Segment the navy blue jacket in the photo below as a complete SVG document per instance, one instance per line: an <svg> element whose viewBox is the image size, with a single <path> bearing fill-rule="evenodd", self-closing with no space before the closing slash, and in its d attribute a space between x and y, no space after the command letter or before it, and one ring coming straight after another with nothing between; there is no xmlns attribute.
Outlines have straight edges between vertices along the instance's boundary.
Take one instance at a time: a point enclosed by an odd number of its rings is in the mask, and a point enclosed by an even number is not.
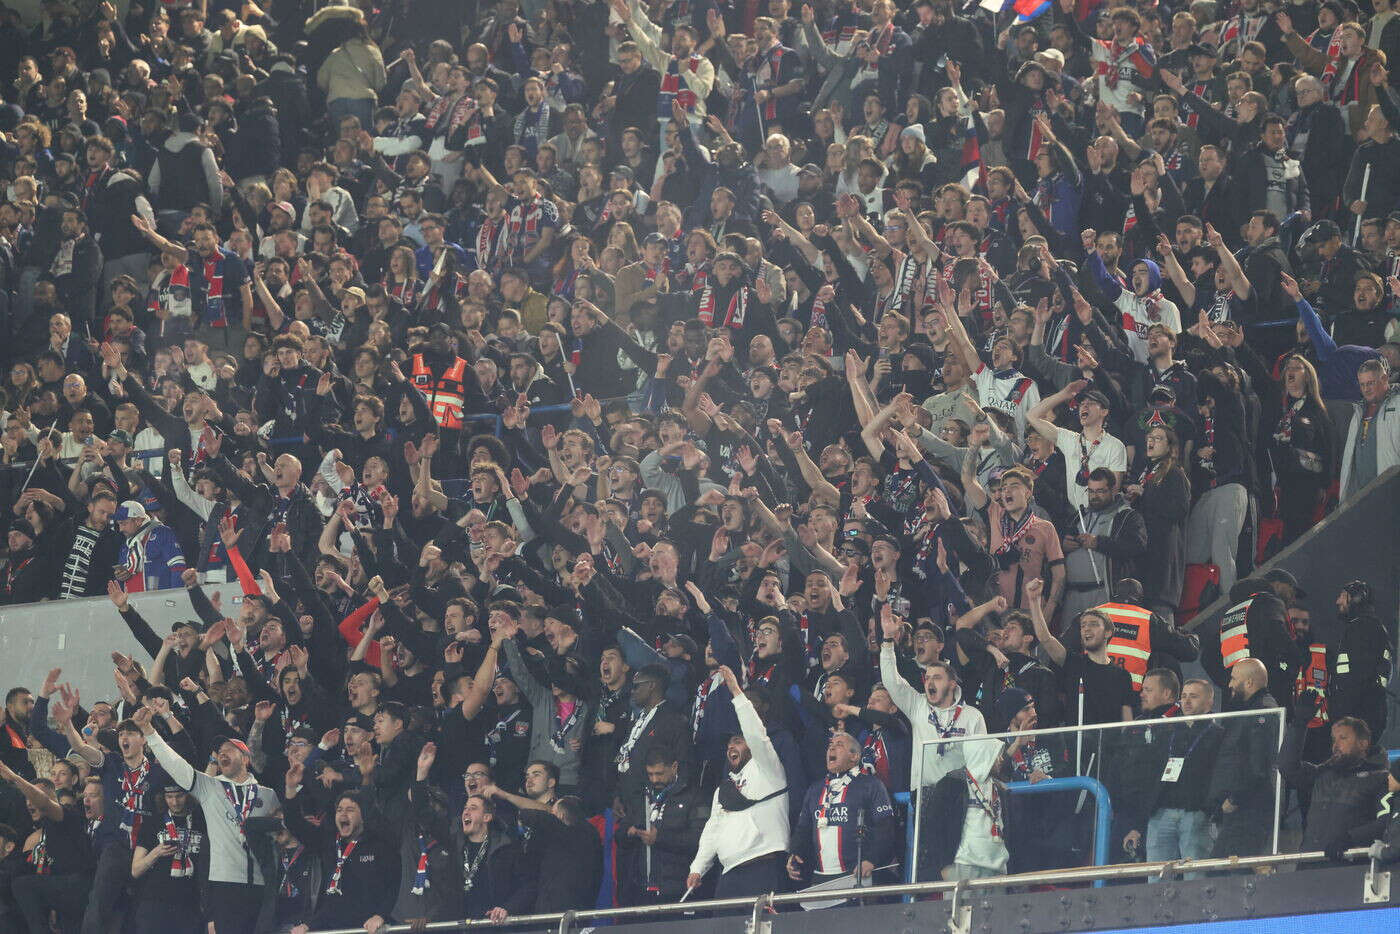
<svg viewBox="0 0 1400 934"><path fill-rule="evenodd" d="M860 772L836 796L836 800L824 811L828 830L838 830L834 844L828 840L828 846L836 846L840 872L853 872L856 867L858 815L863 815L864 831L862 858L878 868L891 862L896 857L899 833L889 794L882 783L872 775ZM805 871L814 872L822 868L818 858L823 830L818 824L828 780L834 777L829 774L813 783L807 790L792 838L792 853L802 859Z"/></svg>

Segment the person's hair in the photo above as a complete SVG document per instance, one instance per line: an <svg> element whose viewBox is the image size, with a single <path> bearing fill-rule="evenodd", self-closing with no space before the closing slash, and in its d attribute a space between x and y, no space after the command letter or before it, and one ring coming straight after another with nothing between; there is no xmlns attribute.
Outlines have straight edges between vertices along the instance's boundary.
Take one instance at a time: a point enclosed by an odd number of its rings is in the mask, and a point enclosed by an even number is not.
<svg viewBox="0 0 1400 934"><path fill-rule="evenodd" d="M1144 681L1149 678L1157 680L1165 686L1174 700L1180 696L1181 683L1178 675L1169 668L1156 668L1147 672L1144 676Z"/></svg>
<svg viewBox="0 0 1400 934"><path fill-rule="evenodd" d="M1347 716L1339 719L1332 724L1333 729L1340 727L1346 727L1352 730L1359 740L1369 745L1372 740L1372 733L1368 724L1363 720L1354 716Z"/></svg>
<svg viewBox="0 0 1400 934"><path fill-rule="evenodd" d="M388 701L381 704L375 712L377 714L382 713L399 721L401 724L406 725L410 722L410 713L408 708L403 703L396 701Z"/></svg>
<svg viewBox="0 0 1400 934"><path fill-rule="evenodd" d="M559 767L555 763L541 759L536 759L527 763L527 769L532 766L539 766L545 770L547 778L551 779L557 784L560 779L561 773Z"/></svg>
<svg viewBox="0 0 1400 934"><path fill-rule="evenodd" d="M1315 366L1305 357L1300 354L1293 354L1284 360L1284 367L1296 360L1303 368L1305 385L1305 395L1313 401L1320 411L1325 410L1320 389L1320 381ZM1286 390L1284 390L1282 404L1285 409L1290 405Z"/></svg>
<svg viewBox="0 0 1400 934"><path fill-rule="evenodd" d="M1201 686L1209 696L1213 697L1215 692L1215 686L1210 680L1202 678L1193 678L1185 680L1182 684L1182 691L1186 686L1196 685Z"/></svg>
<svg viewBox="0 0 1400 934"><path fill-rule="evenodd" d="M1001 481L1004 485L1007 481L1012 481L1021 483L1029 490L1034 491L1035 487L1036 477L1030 470L1022 466L1018 465L1004 471L1001 475Z"/></svg>
<svg viewBox="0 0 1400 934"><path fill-rule="evenodd" d="M1116 472L1110 469L1103 467L1093 469L1089 474L1088 479L1107 483L1110 490L1116 490L1118 481Z"/></svg>
<svg viewBox="0 0 1400 934"><path fill-rule="evenodd" d="M5 694L5 702L6 706L12 703L16 698L33 694L29 689L22 687L13 687Z"/></svg>
<svg viewBox="0 0 1400 934"><path fill-rule="evenodd" d="M1373 358L1365 361L1358 366L1358 379L1361 374L1370 373L1378 375L1388 380L1390 376L1390 370L1388 364L1384 358Z"/></svg>

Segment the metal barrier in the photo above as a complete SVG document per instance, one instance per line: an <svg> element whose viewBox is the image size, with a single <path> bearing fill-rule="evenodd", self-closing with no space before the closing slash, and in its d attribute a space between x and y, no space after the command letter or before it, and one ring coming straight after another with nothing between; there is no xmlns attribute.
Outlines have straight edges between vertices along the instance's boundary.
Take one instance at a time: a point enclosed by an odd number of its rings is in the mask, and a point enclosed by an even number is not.
<svg viewBox="0 0 1400 934"><path fill-rule="evenodd" d="M388 925L379 929L386 934L408 934L413 931L459 931L529 927L537 929L552 928L563 934L570 934L579 922L647 920L676 915L744 911L749 914L748 931L760 931L758 924L766 911L811 902L838 899L886 899L896 897L951 896L955 915L960 902L968 893L1037 885L1063 885L1131 880L1168 879L1191 873L1215 872L1320 863L1328 859L1321 850L1304 853L1108 865L1067 870L1030 873L981 879L901 884L804 893L769 893L753 898L748 897L518 916L501 921L471 920L433 922L421 927L407 924ZM1368 892L1379 894L1388 884L1388 874L1372 859L1366 877ZM363 927L319 931L314 934L363 934ZM1368 856L1368 847L1346 850L1348 861Z"/></svg>

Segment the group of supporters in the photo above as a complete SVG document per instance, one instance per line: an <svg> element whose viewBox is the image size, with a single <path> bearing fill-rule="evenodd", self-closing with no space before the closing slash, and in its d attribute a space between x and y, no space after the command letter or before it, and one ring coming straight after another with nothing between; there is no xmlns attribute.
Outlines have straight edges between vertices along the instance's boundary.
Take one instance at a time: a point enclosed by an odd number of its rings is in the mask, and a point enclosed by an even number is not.
<svg viewBox="0 0 1400 934"><path fill-rule="evenodd" d="M1386 66L1400 33L1390 1L1146 3L1115 7L1074 0L1003 12L943 0L729 3L708 0L407 0L316 8L302 0L73 6L46 0L36 22L0 10L0 135L1 505L12 509L0 578L4 604L107 596L146 655L113 655L115 686L69 685L59 669L8 690L0 751L0 928L24 933L308 930L525 914L767 892L840 879L880 884L907 876L906 830L919 807L918 876L966 879L1090 862L1089 810L1058 794L1019 795L1022 784L1093 775L1110 791L1114 861L1253 855L1272 845L1275 769L1305 810L1303 848L1400 856L1396 774L1382 758L1395 614L1363 579L1311 598L1289 572L1253 570L1399 463L1400 92ZM142 618L140 593L162 589L190 609L168 634ZM1044 729L1275 708L1276 714L1042 735ZM1220 632L1191 630L1194 615L1223 596Z"/></svg>

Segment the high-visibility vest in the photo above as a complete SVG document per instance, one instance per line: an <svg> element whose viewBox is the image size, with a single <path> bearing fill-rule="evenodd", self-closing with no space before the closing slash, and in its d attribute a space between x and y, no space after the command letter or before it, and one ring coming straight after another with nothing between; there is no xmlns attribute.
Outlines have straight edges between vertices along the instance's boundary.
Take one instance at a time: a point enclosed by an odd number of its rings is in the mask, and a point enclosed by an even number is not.
<svg viewBox="0 0 1400 934"><path fill-rule="evenodd" d="M1109 603L1093 608L1108 616L1114 623L1114 633L1109 642L1107 649L1111 662L1125 669L1131 677L1134 690L1140 693L1147 670L1151 653L1151 612L1141 607L1126 604Z"/></svg>
<svg viewBox="0 0 1400 934"><path fill-rule="evenodd" d="M1247 615L1254 599L1252 595L1243 601L1228 609L1223 616L1220 626L1220 649L1223 665L1227 670L1243 659L1250 657L1247 627Z"/></svg>
<svg viewBox="0 0 1400 934"><path fill-rule="evenodd" d="M464 418L466 387L464 380L467 364L463 358L456 358L451 366L446 369L441 377L435 377L420 353L414 355L412 362L412 378L414 385L427 396L434 419L442 429L460 429L464 427Z"/></svg>
<svg viewBox="0 0 1400 934"><path fill-rule="evenodd" d="M1329 678L1327 663L1327 646L1321 643L1314 643L1308 646L1308 662L1297 674L1295 685L1295 699L1310 688L1316 690L1321 696L1321 702L1316 713L1308 724L1309 729L1325 725L1329 720L1328 706L1326 694Z"/></svg>

